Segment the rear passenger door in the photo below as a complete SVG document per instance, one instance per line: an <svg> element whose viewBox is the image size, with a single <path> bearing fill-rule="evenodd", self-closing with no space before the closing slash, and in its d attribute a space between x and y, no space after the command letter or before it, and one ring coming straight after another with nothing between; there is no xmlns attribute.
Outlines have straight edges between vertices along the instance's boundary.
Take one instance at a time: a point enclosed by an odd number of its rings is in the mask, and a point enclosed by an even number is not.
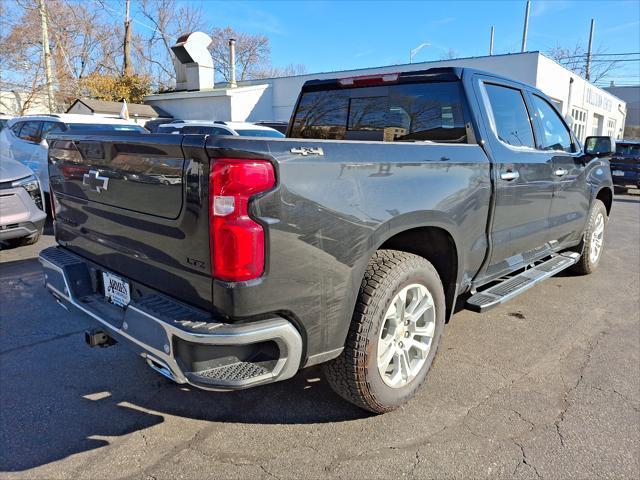
<svg viewBox="0 0 640 480"><path fill-rule="evenodd" d="M553 197L549 217L549 235L554 249L565 246L573 245L580 240L585 226L590 205L591 190L587 183L584 157L581 150L575 142L568 127L555 108L545 98L531 91L528 95L531 111L533 115L537 141L537 147L540 153L552 166L553 182Z"/></svg>
<svg viewBox="0 0 640 480"><path fill-rule="evenodd" d="M526 265L545 254L548 249L548 216L552 201L553 185L551 158L537 150L532 117L525 100L526 94L519 84L489 77L481 77L479 88L482 99L485 122L489 127L487 141L494 161L495 175L495 205L491 229L492 252L485 277L495 277Z"/></svg>

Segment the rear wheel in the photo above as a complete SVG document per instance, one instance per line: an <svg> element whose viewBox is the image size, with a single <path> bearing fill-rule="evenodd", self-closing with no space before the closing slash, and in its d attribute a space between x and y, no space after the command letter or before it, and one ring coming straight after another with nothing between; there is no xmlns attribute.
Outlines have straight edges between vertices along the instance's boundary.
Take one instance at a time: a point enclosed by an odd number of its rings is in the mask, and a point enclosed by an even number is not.
<svg viewBox="0 0 640 480"><path fill-rule="evenodd" d="M624 194L628 193L628 188L620 186L614 186L614 193L619 194Z"/></svg>
<svg viewBox="0 0 640 480"><path fill-rule="evenodd" d="M572 271L579 274L590 274L596 269L600 261L604 248L605 235L608 219L606 207L601 200L595 200L590 212L587 227L584 235L583 248L581 256L577 263L572 266Z"/></svg>
<svg viewBox="0 0 640 480"><path fill-rule="evenodd" d="M409 400L423 383L437 350L445 319L445 297L441 281L434 267L424 258L404 252L389 250L381 250L376 252L370 262L361 285L355 310L342 355L325 365L326 376L333 389L344 398L364 409L377 413L391 411Z"/></svg>

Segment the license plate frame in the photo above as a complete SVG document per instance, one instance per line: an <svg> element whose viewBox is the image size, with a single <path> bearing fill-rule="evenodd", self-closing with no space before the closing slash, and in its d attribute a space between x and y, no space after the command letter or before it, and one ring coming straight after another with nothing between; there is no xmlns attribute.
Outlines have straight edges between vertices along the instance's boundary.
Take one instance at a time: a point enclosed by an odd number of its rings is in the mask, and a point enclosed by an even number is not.
<svg viewBox="0 0 640 480"><path fill-rule="evenodd" d="M130 294L130 286L128 281L115 274L104 271L102 272L103 280L103 285L104 295L107 301L122 308L126 308L131 301Z"/></svg>
<svg viewBox="0 0 640 480"><path fill-rule="evenodd" d="M618 170L613 170L612 172L612 176L624 176L624 171Z"/></svg>

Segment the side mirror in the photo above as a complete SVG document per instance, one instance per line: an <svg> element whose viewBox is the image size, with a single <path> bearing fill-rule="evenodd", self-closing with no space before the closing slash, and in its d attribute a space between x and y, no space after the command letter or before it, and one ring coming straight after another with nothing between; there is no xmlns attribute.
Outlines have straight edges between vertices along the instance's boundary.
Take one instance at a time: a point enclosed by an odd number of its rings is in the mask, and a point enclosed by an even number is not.
<svg viewBox="0 0 640 480"><path fill-rule="evenodd" d="M613 137L603 136L591 136L586 138L584 150L585 154L595 157L606 157L615 153L616 147L615 140Z"/></svg>

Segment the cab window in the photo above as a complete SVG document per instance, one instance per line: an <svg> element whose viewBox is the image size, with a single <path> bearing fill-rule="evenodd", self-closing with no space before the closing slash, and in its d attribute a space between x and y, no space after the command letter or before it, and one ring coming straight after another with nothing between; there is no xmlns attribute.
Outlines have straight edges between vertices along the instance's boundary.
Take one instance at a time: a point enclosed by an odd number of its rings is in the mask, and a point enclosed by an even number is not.
<svg viewBox="0 0 640 480"><path fill-rule="evenodd" d="M500 141L514 147L527 147L534 148L534 138L528 112L521 91L517 89L499 85L491 84L485 84L486 90L494 120L496 133Z"/></svg>
<svg viewBox="0 0 640 480"><path fill-rule="evenodd" d="M573 152L573 145L569 131L566 125L555 109L544 99L534 94L532 95L533 103L533 108L538 118L540 128L542 129L541 135L538 135L539 141L539 149L556 151Z"/></svg>

